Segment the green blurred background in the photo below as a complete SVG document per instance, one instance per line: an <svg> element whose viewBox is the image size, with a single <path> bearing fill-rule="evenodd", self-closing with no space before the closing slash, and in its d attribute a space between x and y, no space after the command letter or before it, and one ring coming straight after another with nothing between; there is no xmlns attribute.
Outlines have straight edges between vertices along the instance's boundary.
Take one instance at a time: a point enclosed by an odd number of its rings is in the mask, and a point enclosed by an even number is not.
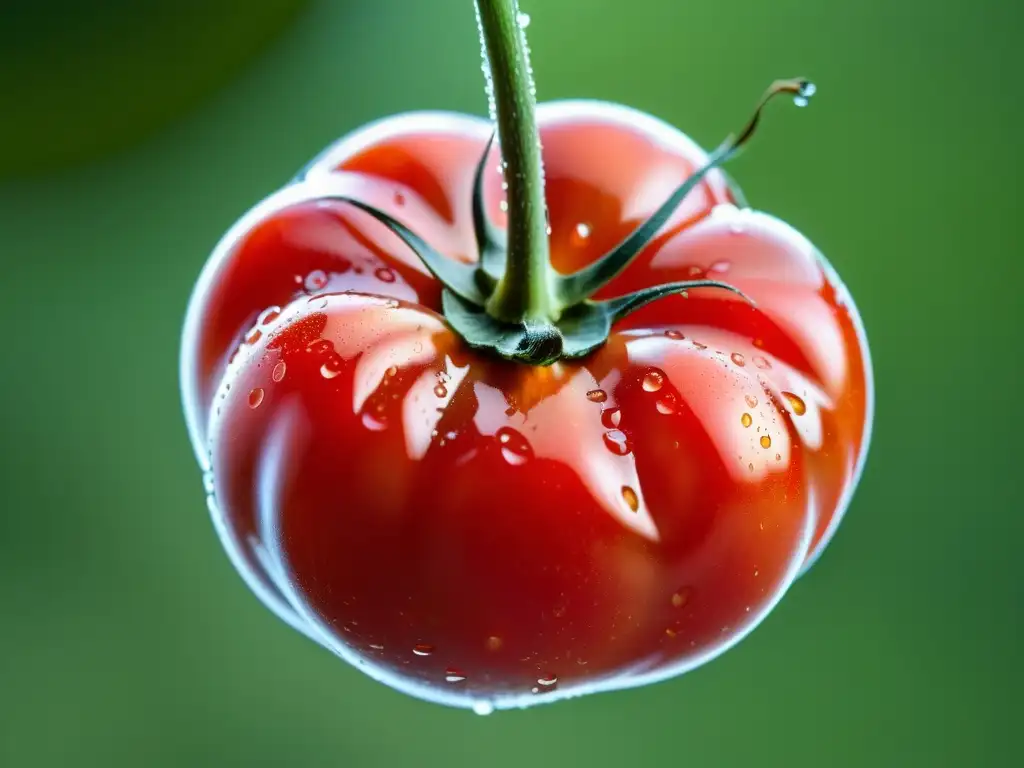
<svg viewBox="0 0 1024 768"><path fill-rule="evenodd" d="M353 671L272 617L234 574L211 529L179 407L176 371L180 325L192 282L220 233L331 139L380 115L417 108L485 109L470 0L49 2L0 3L0 612L0 766L548 766L1004 766L1024 764L1019 724L1024 681L1022 555L1022 242L1019 210L1022 6L999 0L740 0L698 3L675 0L524 0L542 99L583 96L625 101L673 122L708 146L737 125L770 78L805 73L817 80L820 94L807 112L777 107L751 150L731 167L753 202L802 228L828 254L858 300L872 341L879 392L875 439L864 480L833 547L757 632L715 663L657 686L483 718L405 698Z"/></svg>

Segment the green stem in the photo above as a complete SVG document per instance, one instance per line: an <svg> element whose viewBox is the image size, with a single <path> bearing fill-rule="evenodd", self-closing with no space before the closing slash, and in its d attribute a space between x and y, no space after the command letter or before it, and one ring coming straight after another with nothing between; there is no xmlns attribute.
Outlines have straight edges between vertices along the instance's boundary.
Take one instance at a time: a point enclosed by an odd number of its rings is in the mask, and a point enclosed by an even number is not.
<svg viewBox="0 0 1024 768"><path fill-rule="evenodd" d="M505 322L552 321L554 306L549 252L542 158L535 112L535 93L524 31L521 26L517 0L476 0L484 51L491 75L490 85L496 110L497 127L507 184L508 216L508 256L505 270L486 306L489 315Z"/></svg>

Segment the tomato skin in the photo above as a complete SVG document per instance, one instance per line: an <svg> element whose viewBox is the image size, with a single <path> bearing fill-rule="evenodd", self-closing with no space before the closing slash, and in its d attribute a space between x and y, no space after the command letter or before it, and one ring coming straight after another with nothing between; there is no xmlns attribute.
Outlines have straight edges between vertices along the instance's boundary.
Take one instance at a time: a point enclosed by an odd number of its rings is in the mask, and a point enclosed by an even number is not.
<svg viewBox="0 0 1024 768"><path fill-rule="evenodd" d="M393 214L450 257L471 262L475 250L469 205L474 167L491 133L485 121L451 115L411 115L382 121L328 149L300 180L265 201L230 231L210 260L191 303L182 354L183 395L196 454L212 475L214 520L236 565L263 600L289 623L373 676L413 695L458 706L515 706L662 679L698 665L738 641L764 617L830 535L859 477L869 437L872 389L866 342L856 309L836 276L806 239L773 217L736 209L723 175L715 172L690 195L660 236L602 295L613 295L669 280L719 277L746 291L757 307L711 289L659 300L626 319L602 348L583 361L536 368L491 359L465 347L440 317L439 286L407 248L380 224L328 195L354 195ZM645 219L706 156L682 134L634 111L590 101L540 105L554 266L569 272L600 256ZM503 223L499 173L487 180L486 200L494 221Z"/></svg>

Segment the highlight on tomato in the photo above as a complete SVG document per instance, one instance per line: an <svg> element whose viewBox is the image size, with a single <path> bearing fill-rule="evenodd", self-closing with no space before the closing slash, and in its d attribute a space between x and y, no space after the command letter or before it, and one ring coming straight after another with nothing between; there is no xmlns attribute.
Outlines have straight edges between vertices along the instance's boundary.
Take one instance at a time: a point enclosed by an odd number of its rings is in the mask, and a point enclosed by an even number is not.
<svg viewBox="0 0 1024 768"><path fill-rule="evenodd" d="M754 629L827 545L848 506L864 465L872 424L873 384L866 336L852 297L812 241L779 219L752 208L720 167L751 139L767 102L783 93L805 106L815 87L805 79L775 81L743 128L710 153L669 125L629 107L590 100L535 104L522 16L514 0L476 0L496 112L492 119L446 113L412 113L380 120L333 144L290 183L260 202L227 232L204 267L189 305L181 354L181 382L188 429L205 480L211 515L226 552L253 592L284 621L372 677L413 696L482 713L654 682L681 674L719 655Z"/></svg>

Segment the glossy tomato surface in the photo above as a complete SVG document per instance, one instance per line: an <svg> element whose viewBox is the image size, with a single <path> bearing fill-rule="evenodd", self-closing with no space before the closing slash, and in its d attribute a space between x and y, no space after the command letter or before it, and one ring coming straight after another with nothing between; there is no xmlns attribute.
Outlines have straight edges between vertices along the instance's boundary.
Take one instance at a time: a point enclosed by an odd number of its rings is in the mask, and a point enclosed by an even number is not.
<svg viewBox="0 0 1024 768"><path fill-rule="evenodd" d="M710 277L741 288L757 306L722 291L699 289L650 304L617 326L606 344L585 360L532 368L471 351L446 325L440 309L440 286L405 244L370 216L330 196L349 195L388 212L453 260L475 261L471 206L474 170L493 129L482 119L446 114L411 114L373 124L329 148L299 179L256 206L227 233L207 264L190 305L182 350L182 388L192 442L207 478L211 512L229 554L253 590L283 619L369 674L407 693L481 712L639 684L679 674L722 652L756 626L831 537L859 478L869 441L873 389L867 348L857 309L836 275L806 238L771 215L737 208L725 177L715 170L690 194L661 234L599 298L669 281ZM670 126L628 108L593 102L562 102L539 106L554 267L568 273L596 260L638 226L707 158L703 150ZM498 153L492 149L485 198L494 222L505 224Z"/></svg>

